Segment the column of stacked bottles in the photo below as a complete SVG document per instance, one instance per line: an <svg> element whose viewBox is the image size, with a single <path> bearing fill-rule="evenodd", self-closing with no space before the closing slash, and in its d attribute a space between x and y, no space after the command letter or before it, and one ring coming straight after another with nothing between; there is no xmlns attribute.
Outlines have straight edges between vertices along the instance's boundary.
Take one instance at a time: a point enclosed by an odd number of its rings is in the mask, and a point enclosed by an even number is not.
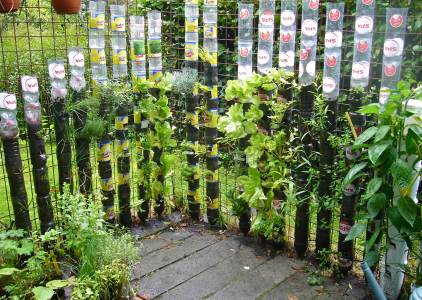
<svg viewBox="0 0 422 300"><path fill-rule="evenodd" d="M207 111L206 122L206 142L207 146L206 161L207 168L206 173L206 186L207 210L208 223L213 226L217 225L219 218L219 159L217 139L218 137L218 132L217 128L219 115L218 80L218 42L217 38L218 34L217 26L218 16L217 0L206 0L204 3L203 19L204 25L204 34L203 47L209 61L204 65L205 84L209 90L206 94L206 107Z"/></svg>
<svg viewBox="0 0 422 300"><path fill-rule="evenodd" d="M22 229L30 232L32 228L28 206L28 200L25 186L19 141L19 126L16 118L17 110L16 112L17 104L16 97L14 94L4 93L0 93L0 134L2 141L5 162L4 162L9 183L11 199L15 220L15 225L17 229Z"/></svg>
<svg viewBox="0 0 422 300"><path fill-rule="evenodd" d="M42 123L42 119L41 106L39 100L40 95L38 81L36 77L28 76L23 76L21 79L22 93L24 104L25 119L27 126L27 131L32 167L32 171L36 196L41 232L44 233L54 227L54 218L50 192L50 183L48 174L47 157L45 146L44 136L41 134L43 130Z"/></svg>
<svg viewBox="0 0 422 300"><path fill-rule="evenodd" d="M134 83L134 93L136 98L134 110L134 123L136 135L137 165L139 174L138 189L138 199L141 201L139 209L137 213L141 223L145 223L149 215L150 207L150 203L149 199L146 199L146 188L143 179L145 175L143 172L145 164L148 164L149 156L149 151L142 148L141 136L147 134L149 122L144 114L143 116L138 103L148 94L144 91L137 90L137 81L146 79L146 57L145 34L145 18L142 16L130 16L130 26L131 38L130 42L131 48L132 74L132 80Z"/></svg>
<svg viewBox="0 0 422 300"><path fill-rule="evenodd" d="M190 169L190 173L188 179L188 193L187 197L188 201L190 215L193 219L198 220L200 216L200 196L199 159L198 149L199 145L199 113L198 109L199 105L199 92L196 86L191 97L186 99L186 138L191 147L187 153L187 161ZM198 66L198 39L199 41L198 25L199 13L198 0L187 0L185 4L185 66L190 69L197 70Z"/></svg>
<svg viewBox="0 0 422 300"><path fill-rule="evenodd" d="M161 29L162 23L161 16L161 12L157 11L150 11L148 14L148 51L149 73L149 80L157 84L162 79L162 36ZM162 170L162 166L161 157L163 150L160 146L156 145L153 148L153 158L152 158L156 165L160 167L159 173L157 176L158 182L160 182L163 188L165 185L165 180ZM155 212L160 218L163 213L165 208L164 197L164 188L156 195L155 204ZM157 100L160 96L160 90L157 88L152 88L150 92L152 96ZM156 130L156 124L153 124L153 128L150 130Z"/></svg>
<svg viewBox="0 0 422 300"><path fill-rule="evenodd" d="M89 39L90 57L94 95L99 98L101 104L99 113L101 118L106 118L109 113L110 109L104 87L101 86L107 81L107 63L105 51L105 40L104 36L105 26L105 1L89 1ZM100 139L97 146L97 153L98 171L100 179L101 189L103 198L102 199L103 209L105 213L105 217L109 222L114 222L115 218L114 199L115 192L112 175L111 154L111 138L107 131Z"/></svg>

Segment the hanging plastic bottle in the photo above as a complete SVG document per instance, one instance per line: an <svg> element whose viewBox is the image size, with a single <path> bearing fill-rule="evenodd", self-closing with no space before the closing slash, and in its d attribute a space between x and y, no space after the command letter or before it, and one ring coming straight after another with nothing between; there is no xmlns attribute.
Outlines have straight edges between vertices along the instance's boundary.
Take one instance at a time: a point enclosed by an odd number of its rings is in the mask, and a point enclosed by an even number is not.
<svg viewBox="0 0 422 300"><path fill-rule="evenodd" d="M22 94L24 101L24 106L25 118L26 122L30 125L37 125L41 124L42 120L41 115L41 108L39 100L39 87L37 78L32 76L24 76L21 78Z"/></svg>
<svg viewBox="0 0 422 300"><path fill-rule="evenodd" d="M258 38L258 43L257 66L258 72L262 74L267 74L272 67L273 57L274 26L275 22L275 0L260 0L259 15Z"/></svg>
<svg viewBox="0 0 422 300"><path fill-rule="evenodd" d="M130 16L131 50L132 74L134 78L146 78L146 58L145 35L145 31L144 16Z"/></svg>
<svg viewBox="0 0 422 300"><path fill-rule="evenodd" d="M68 48L68 60L70 68L70 79L69 83L72 90L79 92L83 90L86 86L85 73L85 59L83 49L78 47Z"/></svg>
<svg viewBox="0 0 422 300"><path fill-rule="evenodd" d="M279 62L279 67L287 72L294 72L295 58L296 24L297 4L297 0L291 0L287 1L281 1L280 27Z"/></svg>
<svg viewBox="0 0 422 300"><path fill-rule="evenodd" d="M111 21L111 33L113 57L113 78L120 78L128 76L127 63L126 36L126 14L125 5L110 5Z"/></svg>
<svg viewBox="0 0 422 300"><path fill-rule="evenodd" d="M66 75L64 63L64 59L52 59L48 61L48 66L49 74L51 82L51 95L53 100L57 100L63 98L65 98L67 94L66 83L66 78L65 80Z"/></svg>
<svg viewBox="0 0 422 300"><path fill-rule="evenodd" d="M0 93L0 136L3 138L9 139L17 137L19 133L19 129L16 117L17 111L16 113L17 103L16 97L14 94L4 93Z"/></svg>
<svg viewBox="0 0 422 300"><path fill-rule="evenodd" d="M238 79L245 79L251 76L253 71L253 59L252 55L253 49L253 16L254 4L247 4L239 2L238 5Z"/></svg>
<svg viewBox="0 0 422 300"><path fill-rule="evenodd" d="M148 12L148 50L149 72L149 76L150 80L157 81L162 75L162 41L161 28L162 24L161 17L161 12L155 10Z"/></svg>
<svg viewBox="0 0 422 300"><path fill-rule="evenodd" d="M97 82L104 82L107 78L106 56L105 49L105 41L104 37L105 25L105 2L101 0L96 1L89 1L89 42L92 76L93 80Z"/></svg>

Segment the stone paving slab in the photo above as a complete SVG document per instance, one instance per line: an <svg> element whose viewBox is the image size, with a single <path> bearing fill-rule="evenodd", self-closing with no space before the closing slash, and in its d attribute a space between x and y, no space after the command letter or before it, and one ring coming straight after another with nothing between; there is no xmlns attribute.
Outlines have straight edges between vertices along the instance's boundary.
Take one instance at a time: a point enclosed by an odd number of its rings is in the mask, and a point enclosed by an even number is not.
<svg viewBox="0 0 422 300"><path fill-rule="evenodd" d="M200 251L194 253L174 263L169 265L165 268L159 270L132 283L132 285L139 294L148 299L151 299L161 295L167 292L171 289L192 278L231 256L235 255L239 251L240 245L238 241L229 238L219 241Z"/></svg>
<svg viewBox="0 0 422 300"><path fill-rule="evenodd" d="M135 267L131 284L133 289L144 299L173 299L177 300L212 299L246 300L251 299L303 300L308 299L335 300L368 299L364 281L351 277L338 282L328 278L324 280L323 286L311 286L306 282L310 271L316 270L305 261L289 257L286 252L272 257L268 257L265 249L255 238L247 238L233 233L209 231L202 225L193 225L172 223L160 226L157 221L154 231L145 229L140 252L142 259Z"/></svg>

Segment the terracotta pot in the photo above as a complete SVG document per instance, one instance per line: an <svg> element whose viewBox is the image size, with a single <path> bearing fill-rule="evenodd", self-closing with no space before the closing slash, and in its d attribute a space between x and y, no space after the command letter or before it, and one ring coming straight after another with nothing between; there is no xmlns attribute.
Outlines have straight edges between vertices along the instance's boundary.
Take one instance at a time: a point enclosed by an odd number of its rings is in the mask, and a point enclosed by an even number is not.
<svg viewBox="0 0 422 300"><path fill-rule="evenodd" d="M18 10L20 6L20 0L0 0L0 13L5 13L14 12Z"/></svg>
<svg viewBox="0 0 422 300"><path fill-rule="evenodd" d="M81 4L81 0L52 0L52 5L57 14L77 14L80 12Z"/></svg>

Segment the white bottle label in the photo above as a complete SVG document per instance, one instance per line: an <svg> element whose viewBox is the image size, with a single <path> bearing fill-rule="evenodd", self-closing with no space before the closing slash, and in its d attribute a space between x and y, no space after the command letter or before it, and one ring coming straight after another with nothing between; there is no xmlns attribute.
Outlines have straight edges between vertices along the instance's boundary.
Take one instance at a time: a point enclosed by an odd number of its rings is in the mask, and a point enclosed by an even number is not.
<svg viewBox="0 0 422 300"><path fill-rule="evenodd" d="M291 26L295 23L296 17L293 11L290 10L286 10L282 12L280 16L281 22L282 25L287 27Z"/></svg>
<svg viewBox="0 0 422 300"><path fill-rule="evenodd" d="M17 106L17 102L16 97L14 94L3 93L0 93L0 108L10 110L16 110Z"/></svg>
<svg viewBox="0 0 422 300"><path fill-rule="evenodd" d="M356 20L355 27L355 31L359 33L360 34L367 34L372 32L373 30L373 20L371 17L367 16L361 16Z"/></svg>
<svg viewBox="0 0 422 300"><path fill-rule="evenodd" d="M323 92L326 94L330 94L335 90L337 85L335 79L331 77L325 77L323 80Z"/></svg>
<svg viewBox="0 0 422 300"><path fill-rule="evenodd" d="M65 78L65 70L64 65L55 63L51 63L49 66L49 74L51 78L60 80Z"/></svg>
<svg viewBox="0 0 422 300"><path fill-rule="evenodd" d="M311 37L316 35L317 33L317 29L318 25L316 21L312 19L307 19L306 21L305 19L302 25L303 34L306 36Z"/></svg>
<svg viewBox="0 0 422 300"><path fill-rule="evenodd" d="M38 81L36 77L28 76L23 76L21 79L21 83L23 92L34 93L38 93L39 90Z"/></svg>
<svg viewBox="0 0 422 300"><path fill-rule="evenodd" d="M365 79L369 77L370 66L369 62L365 61L360 61L362 62L357 62L353 64L352 69L352 78L356 80L360 80Z"/></svg>

